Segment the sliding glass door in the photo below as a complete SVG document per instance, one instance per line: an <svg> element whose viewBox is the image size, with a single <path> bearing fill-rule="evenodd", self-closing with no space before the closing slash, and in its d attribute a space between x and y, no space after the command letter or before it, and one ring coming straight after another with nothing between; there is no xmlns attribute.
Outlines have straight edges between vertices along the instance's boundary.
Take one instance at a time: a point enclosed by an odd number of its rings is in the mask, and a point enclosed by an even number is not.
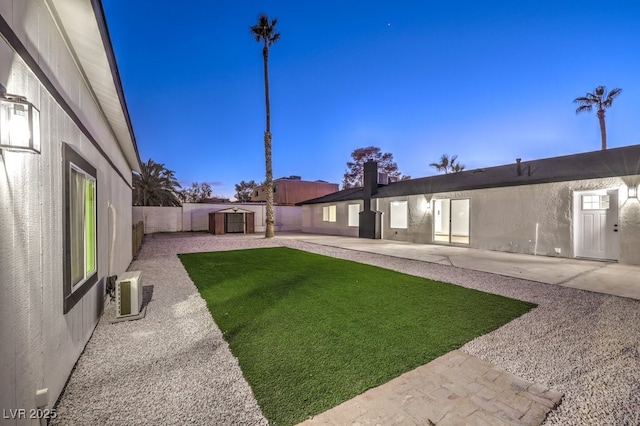
<svg viewBox="0 0 640 426"><path fill-rule="evenodd" d="M438 199L433 201L434 205L434 235L433 240L436 242L441 242L463 244L469 244L470 229L469 210L469 199Z"/></svg>

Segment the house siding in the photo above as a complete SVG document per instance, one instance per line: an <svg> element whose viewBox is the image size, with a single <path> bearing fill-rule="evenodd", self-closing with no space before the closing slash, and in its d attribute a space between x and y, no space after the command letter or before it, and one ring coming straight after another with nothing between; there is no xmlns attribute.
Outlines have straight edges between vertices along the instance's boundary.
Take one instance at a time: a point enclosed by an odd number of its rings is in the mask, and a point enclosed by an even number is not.
<svg viewBox="0 0 640 426"><path fill-rule="evenodd" d="M388 240L435 244L433 240L433 199L469 199L469 217L470 241L462 246L480 249L561 257L575 257L573 197L576 191L618 189L620 253L619 263L640 265L640 253L637 249L640 244L640 203L637 198L627 199L627 185L638 185L640 175L633 176L592 179L447 192L377 198L372 199L372 209L382 212L382 238ZM356 236L340 218L346 216L346 206L354 200L334 203L303 204L303 232L318 233L333 235ZM407 229L390 228L390 206L393 201L407 201ZM337 222L322 222L322 207L331 204L338 205Z"/></svg>
<svg viewBox="0 0 640 426"><path fill-rule="evenodd" d="M131 169L113 133L44 2L16 0L0 0L0 14L48 79L84 124L85 130L81 129L24 59L6 40L0 37L0 82L9 93L23 95L40 110L41 138L41 154L3 151L0 160L0 252L2 261L0 274L0 409L34 409L37 390L47 388L49 409L55 404L75 363L95 328L104 304L104 284L106 276L123 272L131 262ZM97 169L97 252L98 282L67 314L63 314L63 227L64 219L63 142L68 144ZM115 249L110 260L112 232L115 232ZM86 135L86 128L101 149L102 153ZM16 420L4 419L10 425Z"/></svg>
<svg viewBox="0 0 640 426"><path fill-rule="evenodd" d="M352 227L348 226L348 206L351 204L359 204L362 211L363 201L342 201L344 202L326 203L302 206L302 232L344 236L351 236L358 237L359 227ZM326 207L336 205L336 222L331 222L323 221L323 207Z"/></svg>

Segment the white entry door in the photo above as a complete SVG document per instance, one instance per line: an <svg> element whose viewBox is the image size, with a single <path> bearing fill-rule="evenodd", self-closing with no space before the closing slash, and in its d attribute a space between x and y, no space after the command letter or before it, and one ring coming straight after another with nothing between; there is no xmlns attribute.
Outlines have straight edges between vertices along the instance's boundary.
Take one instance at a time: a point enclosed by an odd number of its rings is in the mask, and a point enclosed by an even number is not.
<svg viewBox="0 0 640 426"><path fill-rule="evenodd" d="M599 191L574 192L574 216L575 256L607 260L618 260L619 256L618 210L618 190L603 190Z"/></svg>

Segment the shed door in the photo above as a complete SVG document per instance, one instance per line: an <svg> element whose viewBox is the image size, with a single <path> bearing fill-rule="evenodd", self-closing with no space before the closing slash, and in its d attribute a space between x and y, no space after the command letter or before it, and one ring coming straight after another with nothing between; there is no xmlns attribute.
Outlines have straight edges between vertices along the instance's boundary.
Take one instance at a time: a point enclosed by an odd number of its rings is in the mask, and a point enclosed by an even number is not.
<svg viewBox="0 0 640 426"><path fill-rule="evenodd" d="M225 232L224 228L225 222L225 214L222 212L218 212L214 213L214 234L217 235L223 235Z"/></svg>
<svg viewBox="0 0 640 426"><path fill-rule="evenodd" d="M619 256L618 209L618 190L613 190L601 191L576 192L574 199L575 220L574 224L575 244L575 256L606 260L618 260Z"/></svg>
<svg viewBox="0 0 640 426"><path fill-rule="evenodd" d="M246 222L246 233L254 233L255 231L254 217L254 213L253 212L249 212L245 214Z"/></svg>
<svg viewBox="0 0 640 426"><path fill-rule="evenodd" d="M245 229L244 222L245 213L226 213L225 228L226 233L244 233Z"/></svg>

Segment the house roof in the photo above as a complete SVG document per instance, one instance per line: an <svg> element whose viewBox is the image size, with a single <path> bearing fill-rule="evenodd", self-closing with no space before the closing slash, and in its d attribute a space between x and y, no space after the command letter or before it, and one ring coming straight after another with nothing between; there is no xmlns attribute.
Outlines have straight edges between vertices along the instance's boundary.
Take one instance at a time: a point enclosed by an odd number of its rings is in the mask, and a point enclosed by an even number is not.
<svg viewBox="0 0 640 426"><path fill-rule="evenodd" d="M140 162L138 149L123 91L122 85L105 18L101 0L94 1L86 0L81 1L71 0L51 0L55 10L55 15L79 65L92 90L95 97L110 125L126 160L131 169L135 171L140 171Z"/></svg>
<svg viewBox="0 0 640 426"><path fill-rule="evenodd" d="M488 188L513 186L623 176L640 175L640 144L624 147L529 161L522 161L520 168L522 174L518 175L516 162L500 166L470 170L456 173L426 177L396 182L379 187L373 198L378 198L422 194L428 194ZM312 204L363 199L363 188L352 188L307 201L299 204Z"/></svg>
<svg viewBox="0 0 640 426"><path fill-rule="evenodd" d="M356 188L351 188L339 191L320 197L312 199L297 203L296 205L298 205L324 203L353 200L362 200L364 196L363 188L360 187Z"/></svg>

